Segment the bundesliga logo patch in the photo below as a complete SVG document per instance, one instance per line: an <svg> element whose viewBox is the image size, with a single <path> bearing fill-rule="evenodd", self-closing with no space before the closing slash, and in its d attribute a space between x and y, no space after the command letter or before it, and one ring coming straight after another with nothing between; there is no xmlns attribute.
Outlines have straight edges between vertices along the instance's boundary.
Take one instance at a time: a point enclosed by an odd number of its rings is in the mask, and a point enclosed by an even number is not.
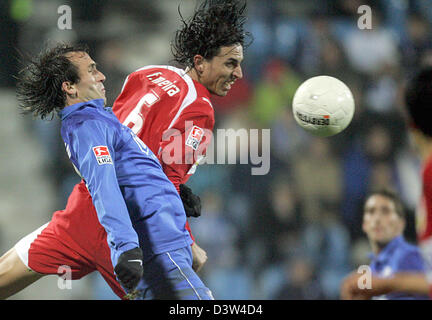
<svg viewBox="0 0 432 320"><path fill-rule="evenodd" d="M98 147L93 147L93 152L99 165L110 164L112 164L112 159L111 157L107 146L96 146Z"/></svg>
<svg viewBox="0 0 432 320"><path fill-rule="evenodd" d="M186 145L192 147L196 151L204 135L204 130L197 126L193 126L193 127L186 141Z"/></svg>

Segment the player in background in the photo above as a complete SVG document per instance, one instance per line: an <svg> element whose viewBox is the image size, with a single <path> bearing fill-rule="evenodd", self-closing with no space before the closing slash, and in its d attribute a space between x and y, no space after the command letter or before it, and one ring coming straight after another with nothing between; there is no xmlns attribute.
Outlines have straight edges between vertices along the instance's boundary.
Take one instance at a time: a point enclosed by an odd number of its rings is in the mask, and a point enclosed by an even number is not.
<svg viewBox="0 0 432 320"><path fill-rule="evenodd" d="M183 70L167 66L159 67L146 67L133 73L127 78L121 94L115 102L114 111L117 117L137 134L161 160L164 171L179 191L196 168L196 164L209 142L207 131L213 129L214 121L214 112L209 98L210 94L225 96L235 81L243 76L240 65L243 58L243 47L245 35L243 29L245 4L237 1L227 1L223 3L215 1L206 1L198 9L190 20L183 22L183 28L177 32L173 47L174 59L186 68ZM99 271L116 294L122 298L126 294L116 279L109 254L105 229L100 225L92 204L92 200L84 183L76 185L68 200L67 209L55 212L50 223L55 231L56 238L63 244L74 243L79 249L76 265L72 275L72 279L78 279L95 270ZM2 297L8 297L32 282L34 278L28 279L28 267L18 256L15 249L11 249L0 261L0 292L5 292ZM57 274L58 267L67 263L61 259L55 259L41 274ZM171 161L163 161L163 159L173 160L168 150L175 150L174 154L181 157ZM82 232L82 225L87 226L91 233ZM183 196L186 210L188 210L187 197ZM191 201L189 208L196 204L196 201ZM191 209L192 214L198 210ZM87 264L88 259L93 263ZM186 188L186 195L190 194Z"/></svg>
<svg viewBox="0 0 432 320"><path fill-rule="evenodd" d="M381 189L371 193L366 199L363 212L363 221L362 228L367 236L373 252L370 267L373 275L380 277L387 278L398 272L413 272L424 273L424 263L419 248L405 241L403 234L406 225L405 214L401 201L394 192L388 189ZM401 293L389 293L391 294L373 297L375 299L401 300L410 299L428 299L427 295L420 296Z"/></svg>
<svg viewBox="0 0 432 320"><path fill-rule="evenodd" d="M361 275L355 273L347 277L344 281L341 287L341 297L344 299L369 299L373 296L395 292L401 292L413 294L422 294L431 296L432 280L431 266L432 258L432 127L429 121L429 113L432 108L432 68L430 67L422 70L408 83L405 95L406 105L406 109L408 117L410 132L419 155L422 162L422 195L417 208L416 215L417 235L418 243L420 247L425 264L425 273L420 273L406 272L394 274L391 278L372 278L371 289L360 289L357 282Z"/></svg>

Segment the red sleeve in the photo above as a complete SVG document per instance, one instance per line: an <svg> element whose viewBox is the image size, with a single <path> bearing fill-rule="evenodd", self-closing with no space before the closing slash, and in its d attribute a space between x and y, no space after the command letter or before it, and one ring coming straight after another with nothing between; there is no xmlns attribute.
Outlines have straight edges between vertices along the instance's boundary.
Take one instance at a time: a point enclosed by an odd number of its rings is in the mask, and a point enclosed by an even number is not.
<svg viewBox="0 0 432 320"><path fill-rule="evenodd" d="M158 157L162 165L163 170L169 179L174 185L178 192L180 192L179 185L186 182L192 174L190 171L205 154L206 150L212 139L212 132L214 125L214 115L212 107L208 102L201 100L197 101L185 108L173 125L167 130L163 134ZM195 240L191 232L189 224L186 222L186 228L189 232L194 242Z"/></svg>
<svg viewBox="0 0 432 320"><path fill-rule="evenodd" d="M422 195L421 200L417 208L416 213L416 227L417 235L419 243L422 243L428 240L432 237L432 158L430 158L425 162L422 174Z"/></svg>

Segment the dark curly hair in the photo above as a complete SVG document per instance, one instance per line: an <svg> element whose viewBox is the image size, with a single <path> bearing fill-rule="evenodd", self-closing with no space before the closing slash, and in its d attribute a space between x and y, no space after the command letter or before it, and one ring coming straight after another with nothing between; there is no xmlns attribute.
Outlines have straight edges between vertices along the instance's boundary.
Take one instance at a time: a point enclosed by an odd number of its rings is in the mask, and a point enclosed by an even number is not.
<svg viewBox="0 0 432 320"><path fill-rule="evenodd" d="M85 45L73 45L62 43L54 46L43 51L35 58L31 58L28 64L19 72L17 86L17 98L19 102L19 106L23 113L30 113L43 119L49 115L54 111L58 111L64 108L66 103L66 94L62 89L62 83L68 81L74 84L80 81L78 69L66 56L70 52L84 52L88 53L88 47Z"/></svg>
<svg viewBox="0 0 432 320"><path fill-rule="evenodd" d="M195 11L192 17L186 22L179 11L183 27L175 33L175 38L171 45L174 61L184 67L194 67L193 57L198 54L209 60L218 54L222 46L229 46L237 44L241 44L243 47L248 46L252 40L251 34L244 31L246 2L233 0L205 0ZM250 38L250 42L245 44L246 38Z"/></svg>
<svg viewBox="0 0 432 320"><path fill-rule="evenodd" d="M375 189L370 192L367 196L364 203L366 204L367 200L373 196L378 195L382 196L392 201L395 207L395 210L399 217L405 219L406 217L404 206L400 198L394 189L387 187L380 187L382 188Z"/></svg>
<svg viewBox="0 0 432 320"><path fill-rule="evenodd" d="M416 127L426 135L432 138L432 127L430 124L430 118L429 114L432 110L432 67L426 67L416 74L409 82L406 89L405 94L406 109L407 109L412 126Z"/></svg>

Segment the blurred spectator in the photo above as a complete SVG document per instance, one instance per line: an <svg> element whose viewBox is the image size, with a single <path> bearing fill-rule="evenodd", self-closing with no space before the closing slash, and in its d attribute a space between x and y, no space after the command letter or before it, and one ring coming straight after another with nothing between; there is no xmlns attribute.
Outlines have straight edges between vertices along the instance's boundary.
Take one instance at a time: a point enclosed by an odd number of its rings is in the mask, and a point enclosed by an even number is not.
<svg viewBox="0 0 432 320"><path fill-rule="evenodd" d="M291 106L282 109L279 115L274 120L271 125L271 144L272 170L276 170L285 171L287 166L290 166L293 157L299 152L300 152L304 145L308 144L311 138L310 135L297 124L294 118Z"/></svg>
<svg viewBox="0 0 432 320"><path fill-rule="evenodd" d="M318 206L318 201L325 201L336 204L340 202L342 194L342 185L341 164L338 158L331 152L329 139L314 137L306 147L294 157L292 169L296 189L302 201L304 218L309 223L315 221L320 214L320 210Z"/></svg>
<svg viewBox="0 0 432 320"><path fill-rule="evenodd" d="M222 198L217 190L207 189L200 196L203 204L202 215L199 219L189 219L190 225L197 242L207 253L208 257L208 264L215 268L207 271L215 271L226 263L225 259L229 257L235 258L234 256L228 255L228 252L235 251L231 254L237 254L238 235L234 225L229 222L224 212ZM204 282L206 279L206 274L204 274Z"/></svg>
<svg viewBox="0 0 432 320"><path fill-rule="evenodd" d="M252 115L255 121L260 128L269 128L272 121L278 117L283 109L292 104L292 99L296 90L301 83L301 81L297 74L286 64L282 60L274 59L268 62L264 70L263 78L256 84L252 101L251 102L251 109Z"/></svg>
<svg viewBox="0 0 432 320"><path fill-rule="evenodd" d="M316 275L316 271L313 265L305 258L301 256L296 256L290 261L288 261L285 267L285 280L280 287L275 293L272 299L285 300L320 300L325 299L325 296Z"/></svg>
<svg viewBox="0 0 432 320"><path fill-rule="evenodd" d="M386 118L380 117L376 114L365 114L363 120L367 122L366 117L370 117L368 126L347 151L343 159L344 195L342 199L342 215L344 223L348 226L351 233L356 237L360 235L357 226L359 225L361 217L361 204L368 191L369 187L373 185L371 179L376 180L376 183L390 183L390 185L397 186L398 178L396 174L394 159L397 147L399 146L389 128L393 126L397 128L396 124L397 120L389 121L393 118Z"/></svg>
<svg viewBox="0 0 432 320"><path fill-rule="evenodd" d="M301 208L301 203L297 193L293 189L293 183L287 176L280 176L273 181L268 191L266 201L262 207L267 209L258 213L254 223L254 234L259 238L263 240L266 246L265 255L265 259L266 263L276 263L281 261L286 249L282 248L280 244L284 237L300 233L304 225Z"/></svg>
<svg viewBox="0 0 432 320"><path fill-rule="evenodd" d="M361 30L357 28L352 29L347 35L343 44L348 59L354 70L365 75L372 75L378 72L384 66L395 66L399 61L399 56L397 46L398 44L392 32L386 29L381 23L380 18L376 10L373 10L372 21L372 29L367 29Z"/></svg>
<svg viewBox="0 0 432 320"><path fill-rule="evenodd" d="M126 79L127 74L129 74L122 69L121 61L125 59L125 50L124 45L120 39L111 39L104 42L98 51L98 55L96 58L104 72L110 75L105 81L104 84L107 88L111 88L106 92L107 102L107 106L112 106L115 100L119 94Z"/></svg>
<svg viewBox="0 0 432 320"><path fill-rule="evenodd" d="M340 281L350 269L349 252L350 248L349 244L350 240L350 236L346 227L341 223L339 215L339 208L333 203L329 203L326 201L320 201L317 220L306 225L302 236L302 240L304 253L315 266L319 281L327 298L332 299L337 299L339 294Z"/></svg>
<svg viewBox="0 0 432 320"><path fill-rule="evenodd" d="M366 108L372 112L379 113L384 113L391 114L395 112L395 107L397 103L399 85L398 82L398 68L384 65L380 73L372 77L371 80L367 84L364 94L364 100Z"/></svg>
<svg viewBox="0 0 432 320"><path fill-rule="evenodd" d="M408 69L417 69L420 63L423 53L428 50L432 49L432 41L430 37L431 27L430 23L422 16L418 14L413 14L408 17L408 19L406 28L407 32L407 38L404 42L401 47L402 56L404 65Z"/></svg>
<svg viewBox="0 0 432 320"><path fill-rule="evenodd" d="M247 300L256 298L254 295L254 285L252 273L250 271L247 264L243 263L237 250L226 248L221 252L222 258L218 266L210 266L211 272L205 279L215 298L219 300Z"/></svg>
<svg viewBox="0 0 432 320"><path fill-rule="evenodd" d="M16 49L17 49L16 45L19 34L20 28L19 22L13 19L10 14L11 12L11 1L0 1L0 30L2 30L0 45L0 55L2 58L2 62L0 65L0 87L13 87L15 83L14 77L13 76L17 74L18 68L16 59L18 55Z"/></svg>

